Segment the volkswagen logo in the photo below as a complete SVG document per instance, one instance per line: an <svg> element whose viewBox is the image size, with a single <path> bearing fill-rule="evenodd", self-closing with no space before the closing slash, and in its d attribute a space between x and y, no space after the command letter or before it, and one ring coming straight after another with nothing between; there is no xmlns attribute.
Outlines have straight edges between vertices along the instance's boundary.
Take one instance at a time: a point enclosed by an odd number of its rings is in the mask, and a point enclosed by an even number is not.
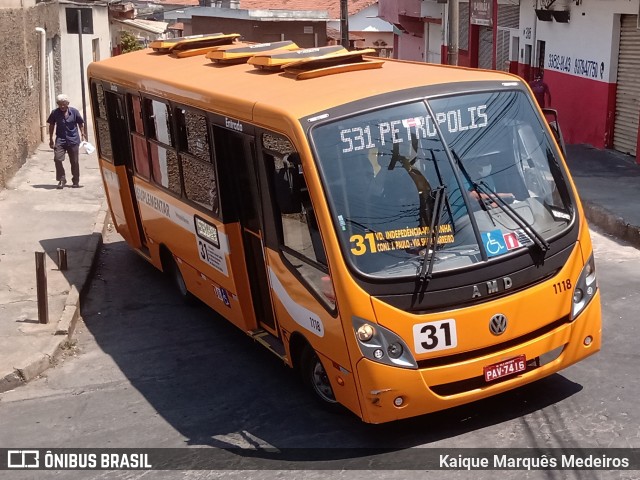
<svg viewBox="0 0 640 480"><path fill-rule="evenodd" d="M495 314L490 320L489 325L489 329L492 334L496 336L503 334L506 330L508 321L506 316L502 314Z"/></svg>

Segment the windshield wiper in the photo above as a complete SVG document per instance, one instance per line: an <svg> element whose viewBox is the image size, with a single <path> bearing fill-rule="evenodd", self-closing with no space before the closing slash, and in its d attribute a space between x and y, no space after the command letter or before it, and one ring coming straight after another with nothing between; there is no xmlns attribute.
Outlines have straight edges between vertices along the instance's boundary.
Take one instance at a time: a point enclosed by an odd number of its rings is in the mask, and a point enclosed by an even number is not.
<svg viewBox="0 0 640 480"><path fill-rule="evenodd" d="M442 185L434 189L435 197L432 218L431 216L430 230L427 237L427 243L425 247L425 255L422 262L419 274L419 283L425 289L432 277L433 266L435 261L437 244L440 231L440 219L444 202L445 192L446 187ZM429 257L427 261L427 254Z"/></svg>
<svg viewBox="0 0 640 480"><path fill-rule="evenodd" d="M482 196L477 183L472 180L462 161L458 155L452 148L451 152L455 159L460 170L463 174L470 187L472 188L477 197L477 200L483 205ZM489 218L495 227L496 225L489 208L484 208L487 213Z"/></svg>
<svg viewBox="0 0 640 480"><path fill-rule="evenodd" d="M539 247L543 254L549 250L550 246L546 239L529 224L513 207L504 201L502 197L495 193L491 189L484 181L480 181L480 184L475 184L475 187L488 197L519 226L529 233L529 235L537 246Z"/></svg>

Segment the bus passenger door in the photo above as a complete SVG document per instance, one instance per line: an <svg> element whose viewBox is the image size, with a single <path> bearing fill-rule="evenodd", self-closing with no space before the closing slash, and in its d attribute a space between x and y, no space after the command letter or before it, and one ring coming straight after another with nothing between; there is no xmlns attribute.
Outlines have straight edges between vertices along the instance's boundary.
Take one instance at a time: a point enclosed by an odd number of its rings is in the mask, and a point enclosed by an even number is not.
<svg viewBox="0 0 640 480"><path fill-rule="evenodd" d="M123 211L124 219L113 219L119 232L133 248L144 248L146 243L133 186L133 172L130 139L125 104L125 99L123 94L105 91L105 100L111 137L111 145L113 153L116 181L106 181L107 193L113 211Z"/></svg>
<svg viewBox="0 0 640 480"><path fill-rule="evenodd" d="M274 335L279 336L271 301L264 249L264 234L259 185L252 138L217 126L213 126L216 154L218 165L223 164L226 178L234 179L226 188L221 202L223 209L230 201L234 203L241 230L246 268L254 312L259 326Z"/></svg>

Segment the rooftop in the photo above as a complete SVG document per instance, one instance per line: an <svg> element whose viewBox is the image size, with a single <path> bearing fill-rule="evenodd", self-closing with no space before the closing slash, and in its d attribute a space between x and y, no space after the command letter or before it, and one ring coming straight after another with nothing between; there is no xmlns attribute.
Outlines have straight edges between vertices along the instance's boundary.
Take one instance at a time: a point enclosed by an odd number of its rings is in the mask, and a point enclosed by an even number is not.
<svg viewBox="0 0 640 480"><path fill-rule="evenodd" d="M330 19L340 19L340 2L337 0L240 0L240 8L249 10L256 9L262 10L266 9L271 10L296 10L309 11L318 10L327 11ZM377 3L377 0L348 0L348 8L349 16L357 13L363 9Z"/></svg>

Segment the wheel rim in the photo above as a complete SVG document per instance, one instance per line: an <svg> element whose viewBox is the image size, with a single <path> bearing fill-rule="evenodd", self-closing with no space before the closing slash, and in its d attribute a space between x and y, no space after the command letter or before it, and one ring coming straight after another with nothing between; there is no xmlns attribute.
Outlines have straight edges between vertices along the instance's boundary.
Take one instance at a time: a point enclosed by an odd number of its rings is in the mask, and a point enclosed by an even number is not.
<svg viewBox="0 0 640 480"><path fill-rule="evenodd" d="M312 386L322 400L328 403L337 403L330 383L326 372L319 359L316 357L313 363L313 367L311 373Z"/></svg>

